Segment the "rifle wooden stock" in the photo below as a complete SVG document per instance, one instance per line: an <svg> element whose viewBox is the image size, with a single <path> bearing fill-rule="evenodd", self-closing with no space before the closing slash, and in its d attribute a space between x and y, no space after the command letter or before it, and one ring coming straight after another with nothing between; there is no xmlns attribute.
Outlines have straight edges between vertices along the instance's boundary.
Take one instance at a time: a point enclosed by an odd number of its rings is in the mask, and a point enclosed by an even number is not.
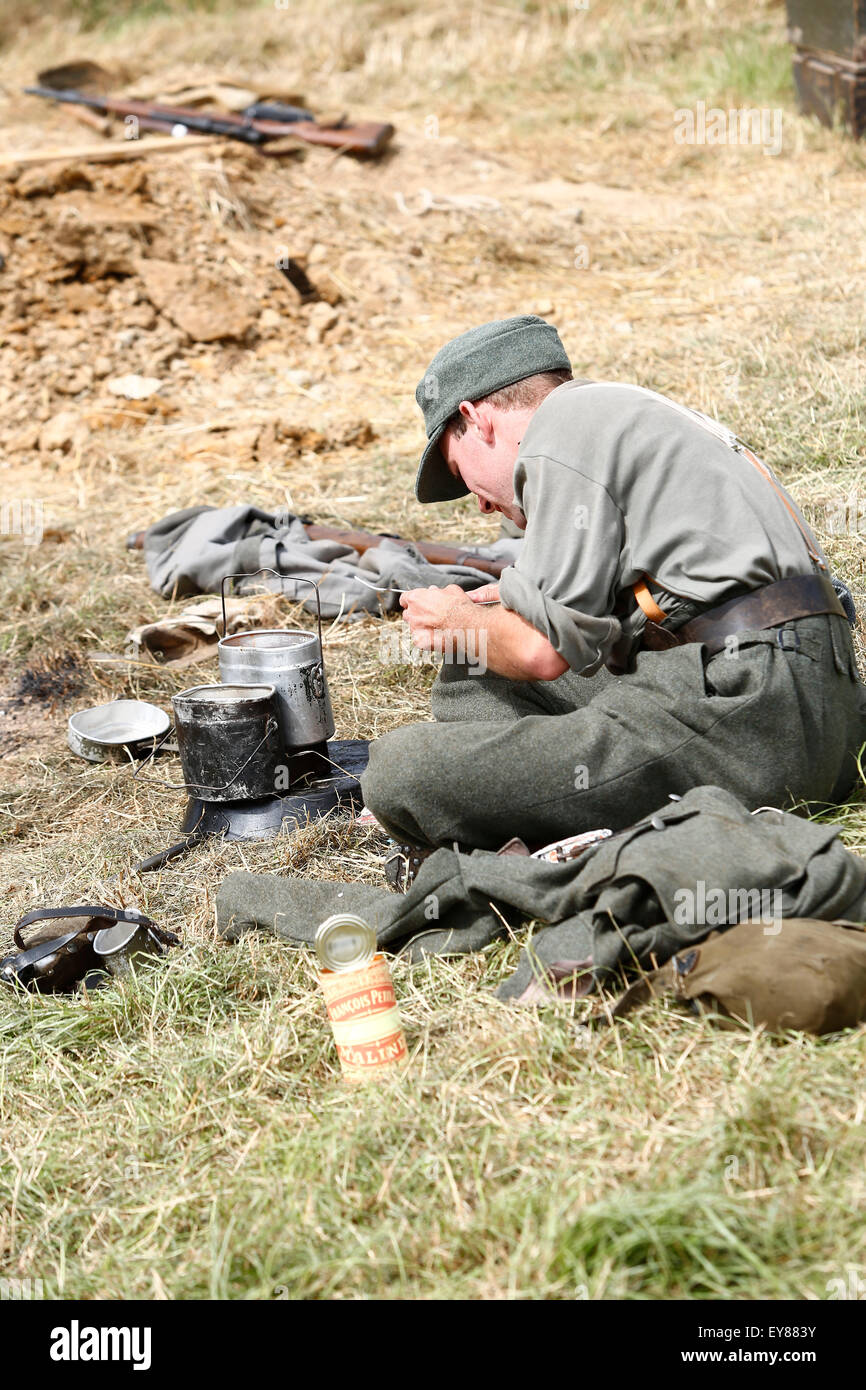
<svg viewBox="0 0 866 1390"><path fill-rule="evenodd" d="M465 565L487 574L498 580L507 563L478 555L474 552L457 546L436 542L414 541L394 535L356 530L345 530L309 522L304 522L306 532L310 540L333 540L350 547L362 554L368 549L376 546L386 539L394 541L404 547L412 546L430 563L436 565ZM126 544L127 549L144 549L145 530L129 534Z"/></svg>
<svg viewBox="0 0 866 1390"><path fill-rule="evenodd" d="M372 533L361 530L346 530L304 522L308 537L312 540L333 540L349 546L362 554L368 549L377 546L383 540L391 540L404 547L412 546L430 563L436 565L464 565L477 569L498 579L507 563L481 556L470 550L445 543L409 540L395 535Z"/></svg>

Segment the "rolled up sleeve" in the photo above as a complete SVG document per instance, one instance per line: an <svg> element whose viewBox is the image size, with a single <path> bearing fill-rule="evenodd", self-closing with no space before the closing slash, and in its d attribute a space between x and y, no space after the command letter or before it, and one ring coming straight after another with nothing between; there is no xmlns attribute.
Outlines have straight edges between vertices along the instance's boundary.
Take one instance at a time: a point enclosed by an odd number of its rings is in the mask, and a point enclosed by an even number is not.
<svg viewBox="0 0 866 1390"><path fill-rule="evenodd" d="M517 564L504 570L500 580L500 597L505 608L516 612L545 636L575 672L589 676L599 669L621 636L620 622L612 614L624 534L623 515L602 485L551 458L537 457L521 460L516 477L516 496L528 519L523 546Z"/></svg>

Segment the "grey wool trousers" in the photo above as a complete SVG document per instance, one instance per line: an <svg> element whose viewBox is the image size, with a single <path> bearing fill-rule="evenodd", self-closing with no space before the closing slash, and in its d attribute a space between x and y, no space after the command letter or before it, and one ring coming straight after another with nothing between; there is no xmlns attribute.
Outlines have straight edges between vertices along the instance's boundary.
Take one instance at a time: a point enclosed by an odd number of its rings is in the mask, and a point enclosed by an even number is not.
<svg viewBox="0 0 866 1390"><path fill-rule="evenodd" d="M569 671L554 682L521 683L446 662L432 687L433 721L399 728L371 744L369 768L361 780L366 804L395 838L419 845L496 849L516 834L533 847L597 827L624 828L697 785L713 784L732 792L748 806L840 803L858 782L858 755L866 739L866 691L858 676L849 627L839 615L800 618L777 629L740 633L732 649L709 657L701 644L688 644L662 652L639 651L633 672L616 678L605 670L588 679Z"/></svg>

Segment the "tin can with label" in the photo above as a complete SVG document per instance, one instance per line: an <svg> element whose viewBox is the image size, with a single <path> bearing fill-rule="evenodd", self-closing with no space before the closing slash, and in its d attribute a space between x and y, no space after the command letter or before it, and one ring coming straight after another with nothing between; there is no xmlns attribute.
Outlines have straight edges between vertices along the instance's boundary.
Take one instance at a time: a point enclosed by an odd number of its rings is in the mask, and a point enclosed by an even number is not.
<svg viewBox="0 0 866 1390"><path fill-rule="evenodd" d="M363 919L348 913L331 916L319 926L314 943L321 967L318 977L325 1000L345 1079L355 1082L368 1080L406 1064L408 1055L389 967L383 955L376 952L375 932Z"/></svg>

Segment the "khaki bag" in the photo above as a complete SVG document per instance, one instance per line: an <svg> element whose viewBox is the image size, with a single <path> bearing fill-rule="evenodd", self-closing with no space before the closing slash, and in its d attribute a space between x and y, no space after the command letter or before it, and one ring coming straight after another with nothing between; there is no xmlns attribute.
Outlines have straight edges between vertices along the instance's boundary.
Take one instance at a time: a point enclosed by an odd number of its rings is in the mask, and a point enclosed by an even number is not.
<svg viewBox="0 0 866 1390"><path fill-rule="evenodd" d="M622 1017L650 999L666 995L689 1002L696 1013L713 1013L773 1031L794 1030L820 1035L852 1027L866 1020L866 928L854 922L791 918L769 924L759 921L746 921L709 936L702 944L679 951L663 966L634 982L613 1007L613 1017Z"/></svg>

